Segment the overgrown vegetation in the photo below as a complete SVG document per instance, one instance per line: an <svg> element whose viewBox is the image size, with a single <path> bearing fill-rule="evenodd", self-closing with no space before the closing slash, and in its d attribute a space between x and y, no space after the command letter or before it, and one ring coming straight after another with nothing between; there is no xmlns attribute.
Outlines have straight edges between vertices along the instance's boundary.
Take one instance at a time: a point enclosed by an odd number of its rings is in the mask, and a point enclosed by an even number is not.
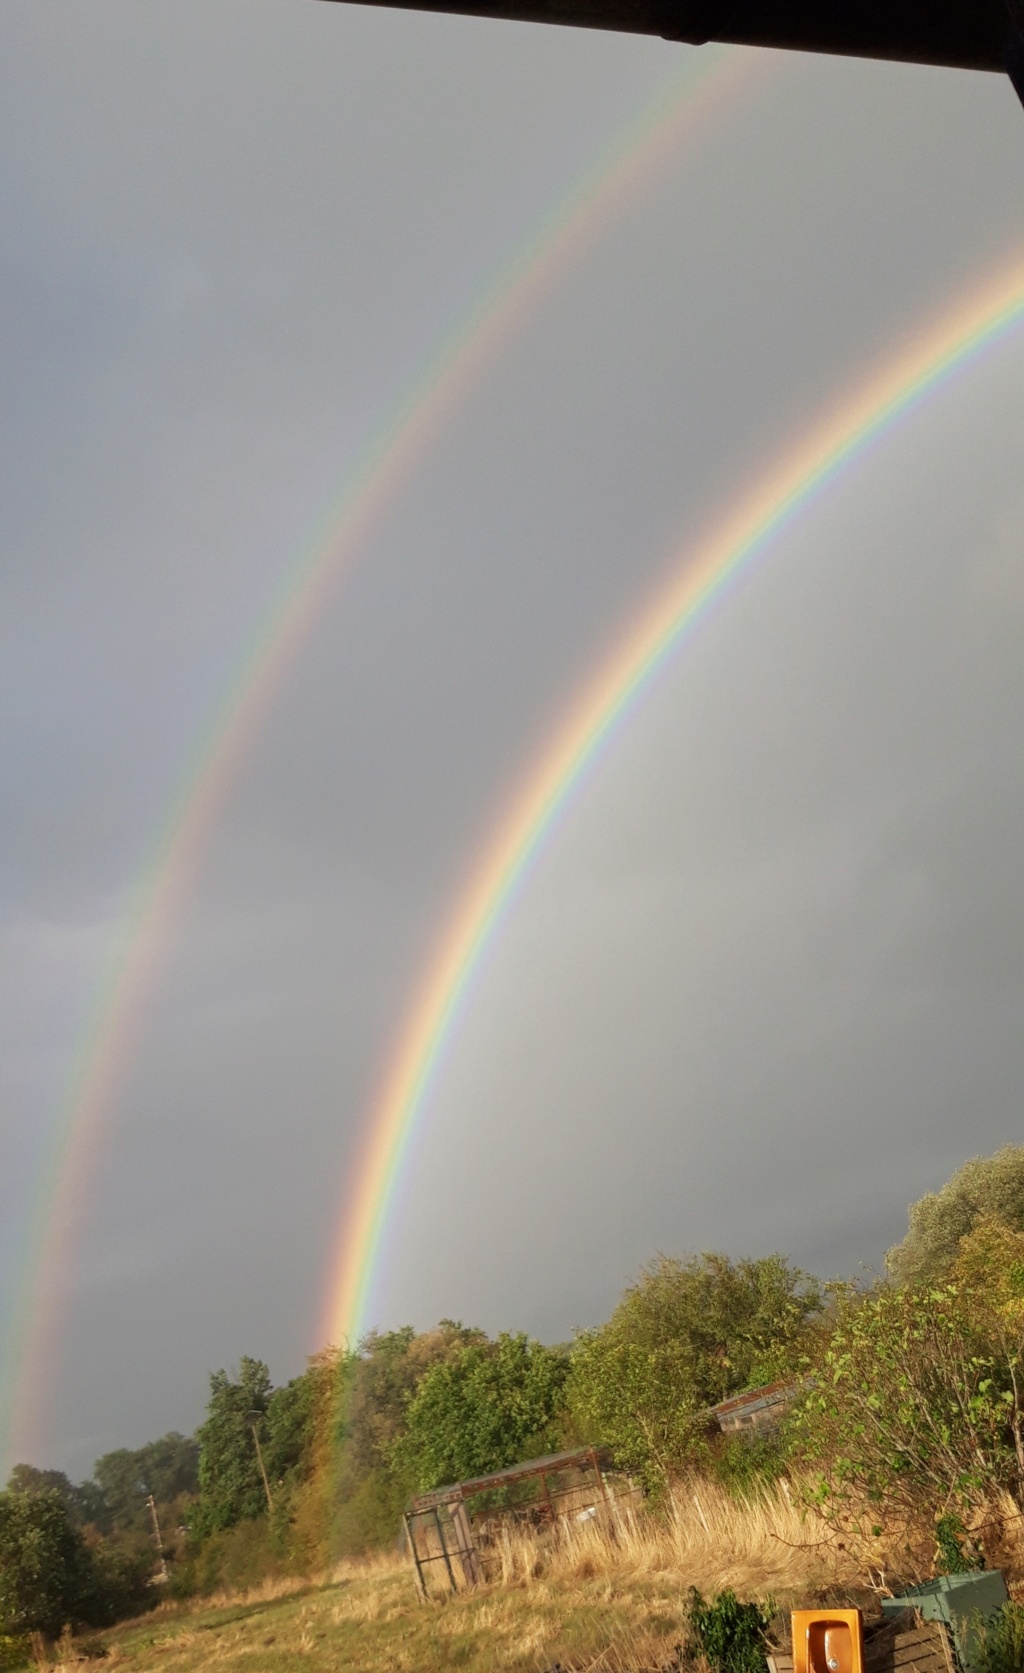
<svg viewBox="0 0 1024 1673"><path fill-rule="evenodd" d="M819 1540L820 1530L780 1487L766 1490L753 1504L743 1504L714 1483L685 1483L664 1495L659 1506L625 1510L613 1523L570 1523L557 1539L512 1532L497 1551L497 1570L483 1586L422 1607L416 1598L409 1565L394 1549L372 1558L344 1561L315 1581L287 1578L175 1608L105 1636L102 1646L122 1673L278 1673L299 1666L307 1673L429 1673L458 1668L463 1673L671 1673L702 1673L685 1651L689 1615L686 1587L695 1582L709 1599L727 1589L740 1598L772 1596L796 1599L855 1584L860 1570L851 1554ZM884 1546L872 1554L886 1562Z"/></svg>
<svg viewBox="0 0 1024 1673"><path fill-rule="evenodd" d="M973 1653L974 1673L1024 1673L1024 1606L1010 1602L1004 1606L993 1619L979 1627L976 1646Z"/></svg>
<svg viewBox="0 0 1024 1673"><path fill-rule="evenodd" d="M24 1655L28 1634L101 1625L157 1602L308 1576L342 1560L391 1547L409 1494L565 1446L599 1443L646 1489L645 1547L678 1569L681 1583L703 1584L696 1546L680 1544L681 1505L694 1498L705 1545L714 1543L708 1505L741 1505L744 1523L756 1523L759 1505L787 1506L793 1540L828 1555L830 1571L898 1562L909 1579L987 1562L1024 1504L1024 1146L966 1165L944 1189L911 1208L908 1237L890 1253L888 1275L877 1283L822 1286L778 1255L740 1261L712 1252L684 1260L657 1257L630 1285L608 1323L561 1349L444 1320L432 1330L373 1333L353 1349L325 1349L293 1381L275 1389L267 1365L254 1357L212 1375L206 1418L193 1439L172 1433L136 1451L118 1450L97 1461L93 1480L75 1485L59 1472L19 1464L0 1498L0 1665ZM774 1569L763 1563L758 1606L720 1595L712 1607L695 1597L690 1626L706 1660L724 1673L762 1673L760 1636ZM783 1426L750 1440L722 1435L707 1416L710 1405L765 1381L787 1384L797 1395ZM1024 1673L1013 1659L1024 1631L1010 1614L990 1636L991 1673ZM727 1572L718 1564L715 1591L751 1585L751 1565ZM615 1562L628 1565L620 1527ZM158 1545L170 1569L164 1585Z"/></svg>
<svg viewBox="0 0 1024 1673"><path fill-rule="evenodd" d="M732 1393L795 1373L809 1325L820 1313L821 1299L816 1283L780 1256L734 1262L720 1254L707 1254L684 1262L661 1256L645 1268L605 1326L576 1338L566 1392L567 1411L574 1429L586 1439L611 1446L622 1466L636 1473L650 1490L659 1490L673 1474L707 1457L705 1409Z"/></svg>
<svg viewBox="0 0 1024 1673"><path fill-rule="evenodd" d="M765 1649L769 1618L774 1606L770 1601L764 1609L756 1603L739 1601L731 1588L726 1588L712 1601L706 1601L696 1586L690 1588L689 1648L716 1673L768 1673Z"/></svg>

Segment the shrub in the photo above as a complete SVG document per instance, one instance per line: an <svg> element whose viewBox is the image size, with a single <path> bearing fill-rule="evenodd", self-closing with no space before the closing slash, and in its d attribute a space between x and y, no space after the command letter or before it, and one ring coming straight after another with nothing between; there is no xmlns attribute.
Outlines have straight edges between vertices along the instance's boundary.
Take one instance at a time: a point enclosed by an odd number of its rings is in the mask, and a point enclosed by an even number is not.
<svg viewBox="0 0 1024 1673"><path fill-rule="evenodd" d="M748 1438L743 1436L723 1436L721 1441L711 1446L710 1471L733 1496L745 1501L765 1486L776 1481L787 1471L788 1459L784 1434L778 1431L765 1433Z"/></svg>
<svg viewBox="0 0 1024 1673"><path fill-rule="evenodd" d="M275 1526L275 1521L265 1515L208 1534L189 1551L184 1562L175 1566L169 1589L171 1597L204 1596L221 1589L244 1590L255 1586L265 1579L288 1572L289 1566L284 1530Z"/></svg>
<svg viewBox="0 0 1024 1673"><path fill-rule="evenodd" d="M901 1290L884 1288L863 1294L851 1285L839 1290L831 1331L815 1368L814 1381L794 1422L795 1450L822 1467L817 1498L822 1511L842 1520L864 1506L914 1517L928 1506L944 1512L983 1504L996 1486L1016 1479L1015 1396L1008 1366L994 1344L973 1292L952 1283Z"/></svg>
<svg viewBox="0 0 1024 1673"><path fill-rule="evenodd" d="M1024 1606L1008 1602L987 1622L979 1625L972 1653L972 1673L1024 1673Z"/></svg>
<svg viewBox="0 0 1024 1673"><path fill-rule="evenodd" d="M154 1562L152 1548L137 1550L107 1541L102 1541L90 1547L88 1553L91 1571L89 1593L83 1618L90 1626L107 1626L130 1617L140 1615L154 1608L159 1600L157 1589L152 1584Z"/></svg>
<svg viewBox="0 0 1024 1673"><path fill-rule="evenodd" d="M981 1553L975 1542L969 1535L961 1518L954 1513L947 1513L938 1519L935 1530L936 1540L936 1570L937 1574L952 1575L978 1571L984 1567Z"/></svg>
<svg viewBox="0 0 1024 1673"><path fill-rule="evenodd" d="M766 1673L765 1636L774 1603L768 1602L766 1614L757 1603L741 1603L729 1588L707 1603L696 1588L690 1588L689 1650L702 1658L717 1673Z"/></svg>

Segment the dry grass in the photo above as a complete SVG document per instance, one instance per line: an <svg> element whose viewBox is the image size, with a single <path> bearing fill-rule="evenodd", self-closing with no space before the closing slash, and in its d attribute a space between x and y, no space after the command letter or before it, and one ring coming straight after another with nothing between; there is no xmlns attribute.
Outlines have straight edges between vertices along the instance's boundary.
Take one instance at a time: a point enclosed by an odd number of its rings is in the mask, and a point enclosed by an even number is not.
<svg viewBox="0 0 1024 1673"><path fill-rule="evenodd" d="M774 1597L782 1607L820 1597L863 1596L864 1562L838 1542L813 1513L801 1510L792 1491L779 1487L741 1504L710 1482L679 1486L671 1503L656 1513L620 1503L608 1519L583 1522L568 1518L543 1536L502 1535L487 1555L489 1580L472 1591L418 1602L407 1562L392 1553L364 1563L345 1563L319 1580L275 1580L242 1593L224 1594L195 1605L164 1605L150 1617L105 1635L106 1665L137 1673L194 1673L212 1666L229 1673L282 1673L296 1667L315 1673L420 1673L456 1667L475 1673L545 1673L554 1667L598 1673L647 1673L677 1664L675 1647L684 1638L688 1588L693 1584L708 1595L730 1586L743 1597ZM891 1556L880 1543L867 1557L883 1571ZM1012 1535L1024 1551L1024 1533L1015 1522Z"/></svg>
<svg viewBox="0 0 1024 1673"><path fill-rule="evenodd" d="M1008 1492L1002 1491L995 1495L986 1511L976 1519L971 1531L983 1546L987 1563L1003 1570L1006 1575L1011 1595L1018 1601L1024 1601L1024 1517L1012 1496Z"/></svg>
<svg viewBox="0 0 1024 1673"><path fill-rule="evenodd" d="M658 1513L626 1504L613 1508L612 1516L588 1522L569 1521L545 1541L506 1535L493 1557L496 1574L505 1585L535 1583L541 1579L568 1586L580 1578L614 1577L616 1584L670 1578L677 1584L711 1593L728 1588L753 1596L790 1596L862 1582L865 1561L883 1566L887 1555L881 1541L853 1555L812 1511L804 1509L787 1483L740 1502L711 1481L694 1481L676 1488L669 1504Z"/></svg>

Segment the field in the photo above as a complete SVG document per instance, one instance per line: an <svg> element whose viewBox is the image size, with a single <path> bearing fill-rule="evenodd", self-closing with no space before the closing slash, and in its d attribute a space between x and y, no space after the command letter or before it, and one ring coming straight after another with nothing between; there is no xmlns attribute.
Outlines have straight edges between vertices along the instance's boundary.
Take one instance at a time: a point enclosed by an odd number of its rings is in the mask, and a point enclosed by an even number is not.
<svg viewBox="0 0 1024 1673"><path fill-rule="evenodd" d="M218 1597L193 1605L166 1605L143 1620L117 1628L86 1648L106 1651L105 1665L141 1673L190 1673L213 1666L227 1673L279 1673L294 1668L313 1673L352 1669L364 1673L422 1673L456 1667L476 1673L500 1669L544 1673L553 1668L635 1673L677 1665L676 1648L684 1634L688 1587L695 1585L708 1594L730 1585L742 1595L774 1599L781 1608L817 1597L871 1601L864 1576L884 1571L888 1555L881 1547L858 1561L779 1489L744 1507L706 1482L680 1488L668 1513L659 1518L622 1516L617 1527L569 1528L557 1539L510 1538L496 1555L492 1580L468 1593L419 1602L407 1564L396 1555L344 1566L317 1581L279 1580L248 1594Z"/></svg>

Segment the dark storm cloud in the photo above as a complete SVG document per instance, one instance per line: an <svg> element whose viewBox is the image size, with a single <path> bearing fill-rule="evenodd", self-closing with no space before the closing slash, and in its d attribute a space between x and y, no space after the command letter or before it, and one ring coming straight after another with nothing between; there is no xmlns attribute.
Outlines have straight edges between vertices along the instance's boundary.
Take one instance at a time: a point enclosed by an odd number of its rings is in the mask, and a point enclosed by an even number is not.
<svg viewBox="0 0 1024 1673"><path fill-rule="evenodd" d="M86 1469L98 1452L197 1421L207 1369L255 1351L284 1378L316 1344L324 1272L354 1144L417 977L476 844L575 684L694 530L844 382L1024 234L1021 114L1000 79L777 57L741 107L682 150L550 294L450 425L311 635L232 786L115 1100L72 1265L62 1379L38 1459ZM181 6L16 6L5 12L0 153L4 584L0 686L6 793L0 898L4 915L5 1282L13 1292L32 1176L111 935L216 698L289 563L413 369L541 213L679 67L683 50L662 43L301 4ZM870 503L763 577L685 663L602 777L494 963L421 1146L379 1302L385 1322L455 1313L560 1335L607 1310L630 1269L656 1246L784 1247L824 1271L878 1256L911 1196L971 1151L1012 1135L1019 900L1007 854L1022 790L1010 723L1019 706L1019 403L1013 378L989 378L974 406L874 477ZM476 1260L469 1282L427 1236L431 1199L458 1190ZM519 1184L505 1211L483 1189L500 1157ZM796 1156L813 1201L778 1207Z"/></svg>
<svg viewBox="0 0 1024 1673"><path fill-rule="evenodd" d="M525 1313L556 1335L601 1317L622 1274L656 1249L783 1249L822 1273L878 1264L905 1224L905 1204L971 1154L1021 1139L1024 897L1017 858L1024 797L1015 719L1023 697L1018 649L1024 611L1009 587L992 588L991 548L1019 513L1020 428L1009 424L969 475L959 465L984 416L996 415L1020 378L1021 349L891 441L888 452L834 493L689 646L646 715L639 716L552 852L485 978L422 1137L381 1298L415 1312L429 1283L413 1253L430 1242L437 1200L475 1202L481 1178L498 1178L472 1264L437 1251L459 1311L492 1323L509 1287L501 1269L511 1247ZM528 1200L530 1237L518 1230Z"/></svg>

